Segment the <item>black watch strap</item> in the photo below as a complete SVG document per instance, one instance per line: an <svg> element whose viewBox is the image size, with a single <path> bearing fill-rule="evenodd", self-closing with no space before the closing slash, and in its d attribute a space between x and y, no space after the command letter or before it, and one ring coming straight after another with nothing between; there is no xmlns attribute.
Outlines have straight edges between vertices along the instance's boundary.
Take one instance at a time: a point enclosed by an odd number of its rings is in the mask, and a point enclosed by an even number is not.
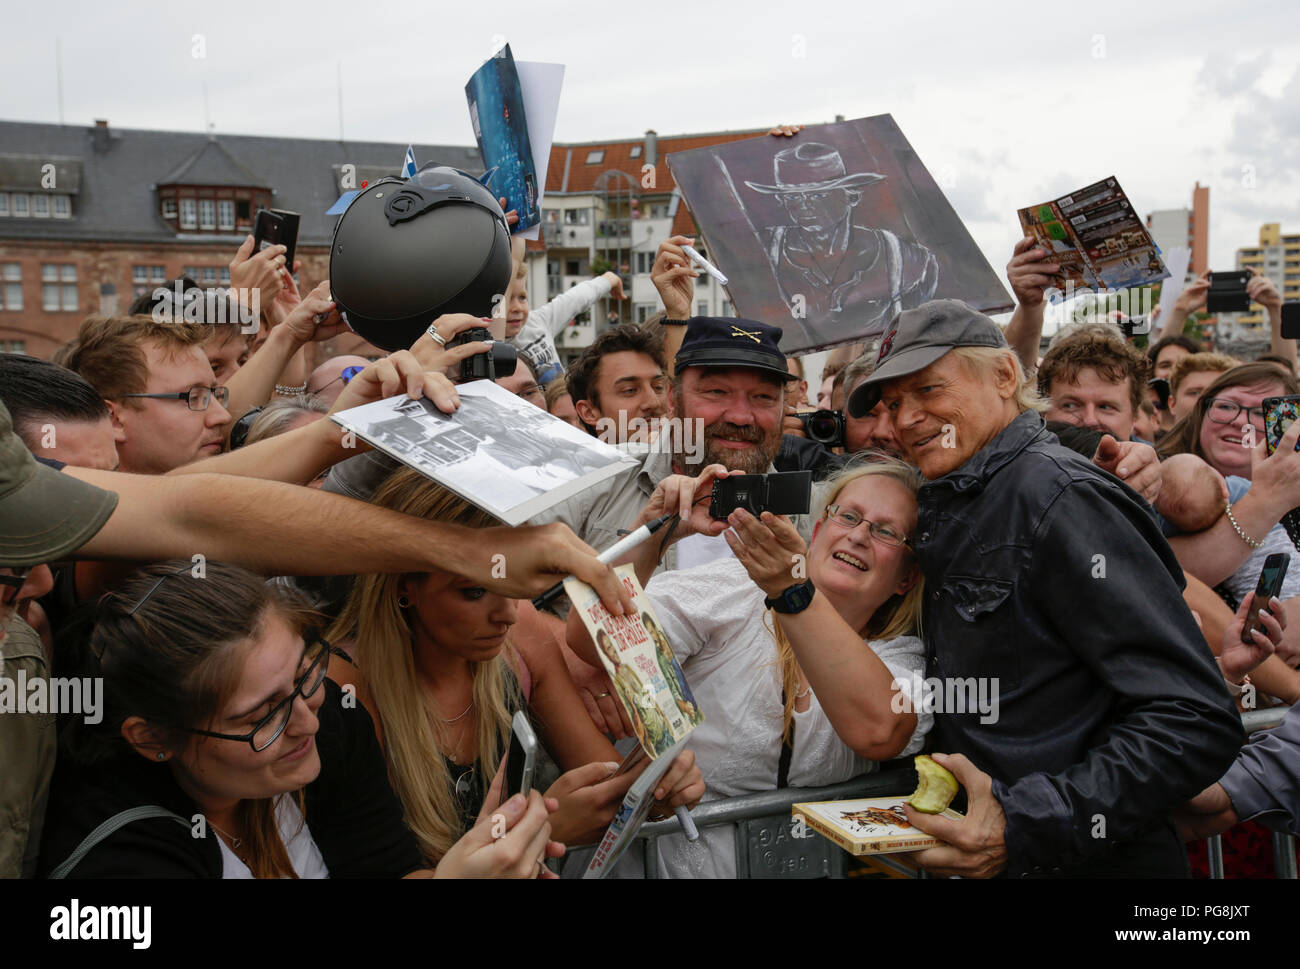
<svg viewBox="0 0 1300 969"><path fill-rule="evenodd" d="M689 320L685 319L672 319L664 317L660 322L663 326L686 326L689 324Z"/></svg>
<svg viewBox="0 0 1300 969"><path fill-rule="evenodd" d="M801 612L809 606L816 590L812 580L808 579L801 583L791 586L783 591L780 596L773 598L765 598L766 607L782 614L795 614Z"/></svg>

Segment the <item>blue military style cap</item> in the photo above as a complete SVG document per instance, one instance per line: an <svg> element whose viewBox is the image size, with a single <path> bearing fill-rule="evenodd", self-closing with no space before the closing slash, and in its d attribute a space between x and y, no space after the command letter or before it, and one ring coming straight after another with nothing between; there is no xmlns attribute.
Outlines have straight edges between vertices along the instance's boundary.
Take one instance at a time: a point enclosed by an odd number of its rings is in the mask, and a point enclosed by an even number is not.
<svg viewBox="0 0 1300 969"><path fill-rule="evenodd" d="M692 317L675 359L675 369L678 373L691 366L759 369L783 380L796 379L788 370L786 358L779 348L779 342L783 334L780 328L756 321L740 318Z"/></svg>

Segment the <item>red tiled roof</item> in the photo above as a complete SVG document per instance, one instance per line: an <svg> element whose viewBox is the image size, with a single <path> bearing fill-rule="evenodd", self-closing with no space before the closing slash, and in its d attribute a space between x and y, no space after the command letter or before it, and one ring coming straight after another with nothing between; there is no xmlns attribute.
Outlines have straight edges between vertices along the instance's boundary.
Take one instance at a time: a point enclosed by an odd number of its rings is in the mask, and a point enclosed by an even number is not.
<svg viewBox="0 0 1300 969"><path fill-rule="evenodd" d="M634 140L553 145L547 173L546 193L579 193L592 191L599 176L611 168L626 172L640 186L642 175L642 167L646 162L644 155L645 140L641 138ZM670 153L755 138L765 133L766 128L700 135L672 136L658 136L654 194L669 194L676 187L665 160ZM587 154L604 149L604 156L600 163L586 164ZM642 148L639 157L631 157L632 148Z"/></svg>

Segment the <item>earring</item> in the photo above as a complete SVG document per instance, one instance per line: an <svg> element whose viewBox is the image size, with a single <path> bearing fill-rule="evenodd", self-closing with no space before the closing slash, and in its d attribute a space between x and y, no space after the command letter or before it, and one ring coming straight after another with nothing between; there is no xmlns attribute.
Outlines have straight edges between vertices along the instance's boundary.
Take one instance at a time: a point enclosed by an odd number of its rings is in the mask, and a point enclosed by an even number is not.
<svg viewBox="0 0 1300 969"><path fill-rule="evenodd" d="M156 755L158 761L162 761L166 760L166 753L161 752Z"/></svg>
<svg viewBox="0 0 1300 969"><path fill-rule="evenodd" d="M411 606L411 600L405 595L399 595L398 601L399 608L406 609Z"/></svg>

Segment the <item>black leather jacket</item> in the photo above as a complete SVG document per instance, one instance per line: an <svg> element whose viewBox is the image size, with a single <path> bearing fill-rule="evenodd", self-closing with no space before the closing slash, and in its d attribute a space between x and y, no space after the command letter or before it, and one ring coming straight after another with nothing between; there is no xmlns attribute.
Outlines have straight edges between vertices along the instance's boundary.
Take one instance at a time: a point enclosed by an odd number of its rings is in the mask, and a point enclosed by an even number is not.
<svg viewBox="0 0 1300 969"><path fill-rule="evenodd" d="M915 545L926 580L923 626L932 678L997 678L997 722L981 723L980 712L944 712L936 717L934 750L964 754L994 779L993 791L1006 815L1007 875L1103 873L1132 869L1132 851L1156 832L1168 841L1170 810L1221 777L1243 742L1241 723L1209 649L1179 592L1185 584L1180 568L1141 497L1079 455L1060 446L1036 413L1025 412L958 469L921 487Z"/></svg>

